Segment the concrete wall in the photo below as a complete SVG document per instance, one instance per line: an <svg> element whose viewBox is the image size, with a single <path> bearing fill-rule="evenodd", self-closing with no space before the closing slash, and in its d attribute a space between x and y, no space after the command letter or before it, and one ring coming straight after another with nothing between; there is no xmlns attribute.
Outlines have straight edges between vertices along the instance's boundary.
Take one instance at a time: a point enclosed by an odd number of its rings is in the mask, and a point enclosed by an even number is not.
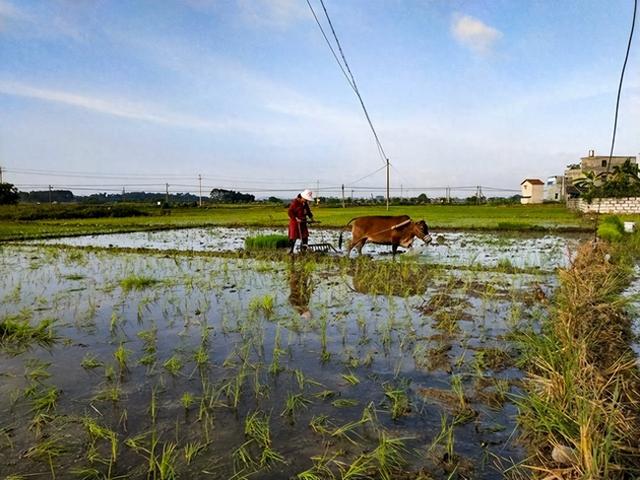
<svg viewBox="0 0 640 480"><path fill-rule="evenodd" d="M623 197L619 198L601 198L603 199L594 198L590 205L585 199L567 199L567 208L577 210L584 213L591 212L609 213L616 214L640 214L640 197Z"/></svg>

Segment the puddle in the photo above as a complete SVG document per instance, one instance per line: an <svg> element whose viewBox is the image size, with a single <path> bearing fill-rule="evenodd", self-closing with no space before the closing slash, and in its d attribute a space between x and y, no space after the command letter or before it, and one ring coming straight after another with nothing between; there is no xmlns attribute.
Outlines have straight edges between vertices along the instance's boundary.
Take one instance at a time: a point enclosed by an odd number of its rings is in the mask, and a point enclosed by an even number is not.
<svg viewBox="0 0 640 480"><path fill-rule="evenodd" d="M623 296L630 299L629 307L629 311L632 318L632 322L631 326L634 337L631 346L638 358L638 363L640 366L640 266L636 265L634 269L633 281L631 283L623 293Z"/></svg>
<svg viewBox="0 0 640 480"><path fill-rule="evenodd" d="M422 262L454 265L509 266L521 268L538 268L549 270L568 265L569 254L583 237L579 235L513 235L501 233L434 232L434 241L428 246L418 239L414 240L414 247L404 253ZM166 250L173 249L188 251L207 251L220 252L237 251L244 248L244 238L259 234L286 234L286 229L257 229L214 227L145 232L67 237L30 242L39 244L54 245L142 248ZM339 232L335 230L311 229L309 243L330 243L337 248ZM366 244L362 253L376 257L390 257L391 246ZM345 232L343 250L348 244L351 233Z"/></svg>
<svg viewBox="0 0 640 480"><path fill-rule="evenodd" d="M50 349L33 345L21 352L0 348L0 462L6 475L26 475L36 472L65 478L82 469L93 469L104 475L146 478L152 437L157 440L155 454L183 478L288 478L323 464L337 475L365 461L373 478L377 475L370 453L390 439L399 439L403 470L413 478L424 470L436 479L448 479L454 470L472 479L503 479L493 460L500 459L506 467L525 458L524 448L516 443L515 408L506 394L518 392L521 373L511 359L509 334L514 328L535 325L556 282L552 275L523 275L455 270L437 272L409 289L414 269L398 261L395 277L403 288L381 292L376 283L392 265L364 260L356 265L330 266L303 259L280 262L208 257L165 257L27 246L4 246L0 262L0 317L22 316L33 324L51 318L58 341ZM267 426L267 442L246 431L252 420ZM145 241L171 240L176 232L143 233ZM114 433L113 438L90 432L87 418ZM41 395L55 388L56 403L43 411ZM206 231L190 231L178 233L196 244ZM117 444L117 461L111 462L110 438ZM267 445L276 454L263 461ZM64 241L85 242L90 239L72 238ZM397 468L393 478L405 478ZM225 229L233 237L238 231Z"/></svg>

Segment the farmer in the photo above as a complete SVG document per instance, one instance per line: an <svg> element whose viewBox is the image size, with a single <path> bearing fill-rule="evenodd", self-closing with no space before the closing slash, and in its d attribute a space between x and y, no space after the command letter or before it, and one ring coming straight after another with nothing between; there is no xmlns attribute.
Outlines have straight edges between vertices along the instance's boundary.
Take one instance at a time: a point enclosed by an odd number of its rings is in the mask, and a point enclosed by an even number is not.
<svg viewBox="0 0 640 480"><path fill-rule="evenodd" d="M301 238L301 250L306 250L308 243L308 237L307 218L312 221L313 217L308 202L313 201L313 192L307 189L305 189L292 201L288 209L289 223L288 231L290 254L293 253L295 244L297 239Z"/></svg>

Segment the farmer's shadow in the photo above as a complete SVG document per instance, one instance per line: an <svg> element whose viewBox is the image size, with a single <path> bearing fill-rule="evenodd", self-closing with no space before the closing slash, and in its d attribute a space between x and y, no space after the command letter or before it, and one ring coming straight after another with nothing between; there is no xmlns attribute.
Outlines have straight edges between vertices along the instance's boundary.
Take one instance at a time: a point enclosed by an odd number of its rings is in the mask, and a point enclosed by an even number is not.
<svg viewBox="0 0 640 480"><path fill-rule="evenodd" d="M293 258L289 265L289 282L290 290L289 301L294 309L305 319L310 319L312 315L308 305L313 291L312 272L309 268L310 264Z"/></svg>

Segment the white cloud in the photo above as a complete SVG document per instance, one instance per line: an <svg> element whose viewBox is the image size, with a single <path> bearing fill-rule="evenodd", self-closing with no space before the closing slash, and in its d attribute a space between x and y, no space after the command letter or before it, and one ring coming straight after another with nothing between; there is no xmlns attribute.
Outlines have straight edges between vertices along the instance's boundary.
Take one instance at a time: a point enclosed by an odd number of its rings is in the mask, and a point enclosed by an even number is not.
<svg viewBox="0 0 640 480"><path fill-rule="evenodd" d="M455 15L451 30L455 39L462 45L481 55L489 53L492 49L494 45L503 35L500 31L469 15Z"/></svg>
<svg viewBox="0 0 640 480"><path fill-rule="evenodd" d="M169 111L157 106L129 101L124 99L105 98L83 95L71 92L57 90L45 89L19 83L0 81L0 94L34 99L61 104L107 115L158 124L188 129L212 131L216 132L228 130L246 130L255 131L255 126L247 123L224 119L220 120L212 120Z"/></svg>

